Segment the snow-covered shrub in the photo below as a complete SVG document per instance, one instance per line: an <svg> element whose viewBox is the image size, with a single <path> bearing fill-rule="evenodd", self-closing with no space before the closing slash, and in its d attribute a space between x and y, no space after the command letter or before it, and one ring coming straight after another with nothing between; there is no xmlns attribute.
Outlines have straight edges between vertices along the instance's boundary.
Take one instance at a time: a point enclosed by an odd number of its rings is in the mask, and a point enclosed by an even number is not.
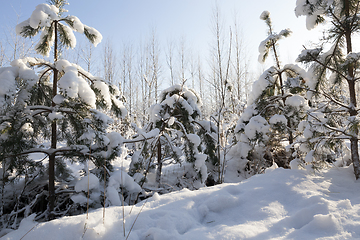
<svg viewBox="0 0 360 240"><path fill-rule="evenodd" d="M138 129L139 136L143 136L146 140L139 151L134 153L131 171L133 175L136 173L142 174L142 182L147 181L147 185L153 184L157 187L162 186L161 181L161 177L163 165L176 164L180 164L185 166L185 170L182 175L177 178L176 182L170 183L179 185L179 187L198 188L203 185L207 176L207 170L205 161L208 157L201 152L200 138L196 134L197 127L194 122L201 114L200 109L201 101L198 95L193 91L184 86L179 85L175 85L163 91L160 96L160 103L153 105L150 110L150 122L145 131ZM155 174L155 182L151 184L146 174ZM149 139L148 134L155 131L157 136ZM156 166L156 173L153 172ZM188 179L185 182L182 178Z"/></svg>

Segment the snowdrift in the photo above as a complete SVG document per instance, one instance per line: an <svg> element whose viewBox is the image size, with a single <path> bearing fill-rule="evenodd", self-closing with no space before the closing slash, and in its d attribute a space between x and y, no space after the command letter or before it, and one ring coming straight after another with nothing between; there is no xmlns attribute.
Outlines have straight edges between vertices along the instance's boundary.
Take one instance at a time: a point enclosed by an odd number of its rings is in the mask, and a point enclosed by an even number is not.
<svg viewBox="0 0 360 240"><path fill-rule="evenodd" d="M131 239L154 239L158 240L179 239L260 239L353 239L360 238L360 182L354 180L353 167L335 168L319 173L310 173L304 170L287 170L279 168L265 174L255 176L238 184L224 184L195 191L184 190L160 196L156 194L151 198L138 204L134 207L128 206L124 207L125 217L125 227L123 226L122 207L111 207L106 209L105 216L103 224L103 209L92 211L89 216L83 215L62 218L45 223L32 222L31 217L23 220L19 229L11 232L1 238L1 240L21 239L26 240L49 239L56 240L103 239L108 240L125 239L124 235Z"/></svg>

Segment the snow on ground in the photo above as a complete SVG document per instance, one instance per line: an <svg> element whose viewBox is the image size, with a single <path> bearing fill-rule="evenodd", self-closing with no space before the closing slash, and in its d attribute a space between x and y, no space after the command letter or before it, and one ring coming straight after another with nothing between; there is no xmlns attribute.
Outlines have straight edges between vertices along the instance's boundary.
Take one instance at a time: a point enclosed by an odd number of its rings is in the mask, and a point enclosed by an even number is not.
<svg viewBox="0 0 360 240"><path fill-rule="evenodd" d="M360 239L360 181L355 181L352 167L335 168L319 173L310 173L303 170L286 170L278 168L236 184L223 184L194 191L184 190L163 195L156 194L151 198L138 204L133 208L129 206L125 207L125 235L127 236L132 228L128 239L223 239L302 239ZM11 232L4 236L1 240L20 239L26 240L49 239L56 240L103 239L107 240L124 239L122 212L122 207L111 207L106 209L105 220L103 225L103 209L94 210L89 215L87 220L86 215L66 217L49 222L37 224L29 218L25 219L18 230Z"/></svg>

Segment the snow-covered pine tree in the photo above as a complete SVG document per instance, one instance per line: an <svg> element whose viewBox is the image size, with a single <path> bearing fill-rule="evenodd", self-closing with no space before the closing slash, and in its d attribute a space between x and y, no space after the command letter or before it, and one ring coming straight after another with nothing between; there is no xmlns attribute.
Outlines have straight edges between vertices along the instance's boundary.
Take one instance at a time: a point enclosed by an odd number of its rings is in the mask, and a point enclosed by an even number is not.
<svg viewBox="0 0 360 240"><path fill-rule="evenodd" d="M27 58L13 61L10 67L0 69L2 91L0 95L1 117L1 137L0 144L1 152L0 156L3 168L3 186L5 177L14 181L25 177L25 186L22 191L17 197L16 208L11 209L12 205L2 206L4 217L7 213L8 226L12 221L15 227L18 223L17 215L26 216L33 212L40 212L36 219L51 218L67 214L70 209L66 200L56 203L56 195L59 199L61 194L60 188L55 194L55 181L61 181L61 176L64 176L66 167L64 159L83 162L89 159L98 167L102 167L106 171L111 168L111 161L117 155L121 139L107 133L107 127L112 120L99 110L112 110L118 116L126 116L126 111L122 103L118 98L120 93L116 86L107 84L105 80L93 76L77 65L60 58L59 53L63 47L75 47L76 41L73 31L83 33L95 46L101 41L102 37L98 31L85 25L75 16L63 16L66 0L51 0L49 4L41 4L37 6L29 19L16 26L17 34L26 37L33 37L41 32L39 41L35 48L38 53L48 56L53 47L53 62L46 61L36 58ZM47 176L48 188L46 184L42 189L36 188L38 192L24 196L25 189L29 183L34 182L38 176ZM32 153L42 153L46 157L41 161L35 161L28 155ZM40 195L47 194L47 199L41 203ZM47 158L49 163L46 172L43 163ZM57 185L61 188L66 188L66 183ZM48 209L40 207L44 202ZM34 72L35 67L40 70Z"/></svg>
<svg viewBox="0 0 360 240"><path fill-rule="evenodd" d="M203 152L207 155L207 159L206 159L208 175L206 184L209 186L213 185L217 183L222 183L224 179L225 169L226 165L225 164L225 157L221 150L223 150L222 146L217 142L220 138L219 128L218 128L214 117L210 120L205 120L197 121L193 122L198 125L198 134L201 139L203 148ZM227 136L222 135L220 140L224 141L223 143L226 147L227 141ZM221 129L225 131L225 128ZM218 118L221 120L223 118Z"/></svg>
<svg viewBox="0 0 360 240"><path fill-rule="evenodd" d="M259 45L259 61L263 63L270 54L273 54L275 65L266 70L257 81L254 82L252 91L249 97L248 105L238 122L236 129L238 144L232 154L240 155L246 165L247 171L251 174L260 173L267 167L274 163L282 167L289 167L289 163L292 158L292 152L286 149L287 145L292 146L297 130L298 123L305 117L304 112L307 106L307 102L302 96L298 95L301 86L305 77L305 71L296 65L281 65L277 46L279 40L290 35L291 31L288 29L283 30L279 33L274 33L269 11L264 11L259 18L266 22L268 29L268 37ZM245 166L238 166L242 168Z"/></svg>
<svg viewBox="0 0 360 240"><path fill-rule="evenodd" d="M360 54L353 52L353 47L354 37L360 30L359 14L360 6L360 1L356 0L317 0L313 1L297 0L295 10L296 16L306 16L306 25L309 30L322 23L328 24L328 30L324 32L324 37L318 48L312 49L306 49L299 55L298 60L311 65L308 71L309 79L307 83L309 87L309 97L312 96L312 103L314 110L308 114L309 126L304 126L307 133L307 138L316 144L313 149L307 149L308 154L305 160L310 162L317 159L314 153L318 146L323 147L327 147L329 153L334 154L341 155L341 151L337 153L336 148L340 149L339 144L344 147L346 141L350 141L351 155L351 161L353 165L356 179L360 178L359 148L358 150L359 132L358 101L357 84L359 78Z"/></svg>
<svg viewBox="0 0 360 240"><path fill-rule="evenodd" d="M141 151L142 155L140 158L138 153L134 155L131 172L141 172L146 178L146 173L152 164L153 159L157 158L156 169L156 181L157 187L161 186L161 181L162 167L166 158L171 162L184 164L185 170L184 177L190 181L185 187L180 178L177 183L180 187L197 188L204 184L207 176L207 169L205 163L206 155L201 153L201 142L200 138L196 133L197 127L193 121L201 115L200 111L201 101L198 95L193 91L182 85L175 85L162 91L160 95L160 103L152 106L150 110L150 122L147 128L147 134L141 134L148 138L150 134L156 133L156 137L145 142L146 151ZM141 162L146 160L146 164ZM142 166L143 170L138 168Z"/></svg>

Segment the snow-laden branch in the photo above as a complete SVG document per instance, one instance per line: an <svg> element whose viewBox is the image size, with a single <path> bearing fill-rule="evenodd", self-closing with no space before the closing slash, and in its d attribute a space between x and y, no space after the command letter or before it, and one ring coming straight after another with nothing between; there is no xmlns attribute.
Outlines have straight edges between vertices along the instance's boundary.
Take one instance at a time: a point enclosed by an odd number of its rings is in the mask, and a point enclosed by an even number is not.
<svg viewBox="0 0 360 240"><path fill-rule="evenodd" d="M321 124L321 126L322 126L328 129L329 130L337 132L349 137L350 138L356 137L357 139L357 136L355 136L346 132L345 130L329 126L329 125L323 122L317 117L314 115L310 113L307 114L310 116Z"/></svg>

